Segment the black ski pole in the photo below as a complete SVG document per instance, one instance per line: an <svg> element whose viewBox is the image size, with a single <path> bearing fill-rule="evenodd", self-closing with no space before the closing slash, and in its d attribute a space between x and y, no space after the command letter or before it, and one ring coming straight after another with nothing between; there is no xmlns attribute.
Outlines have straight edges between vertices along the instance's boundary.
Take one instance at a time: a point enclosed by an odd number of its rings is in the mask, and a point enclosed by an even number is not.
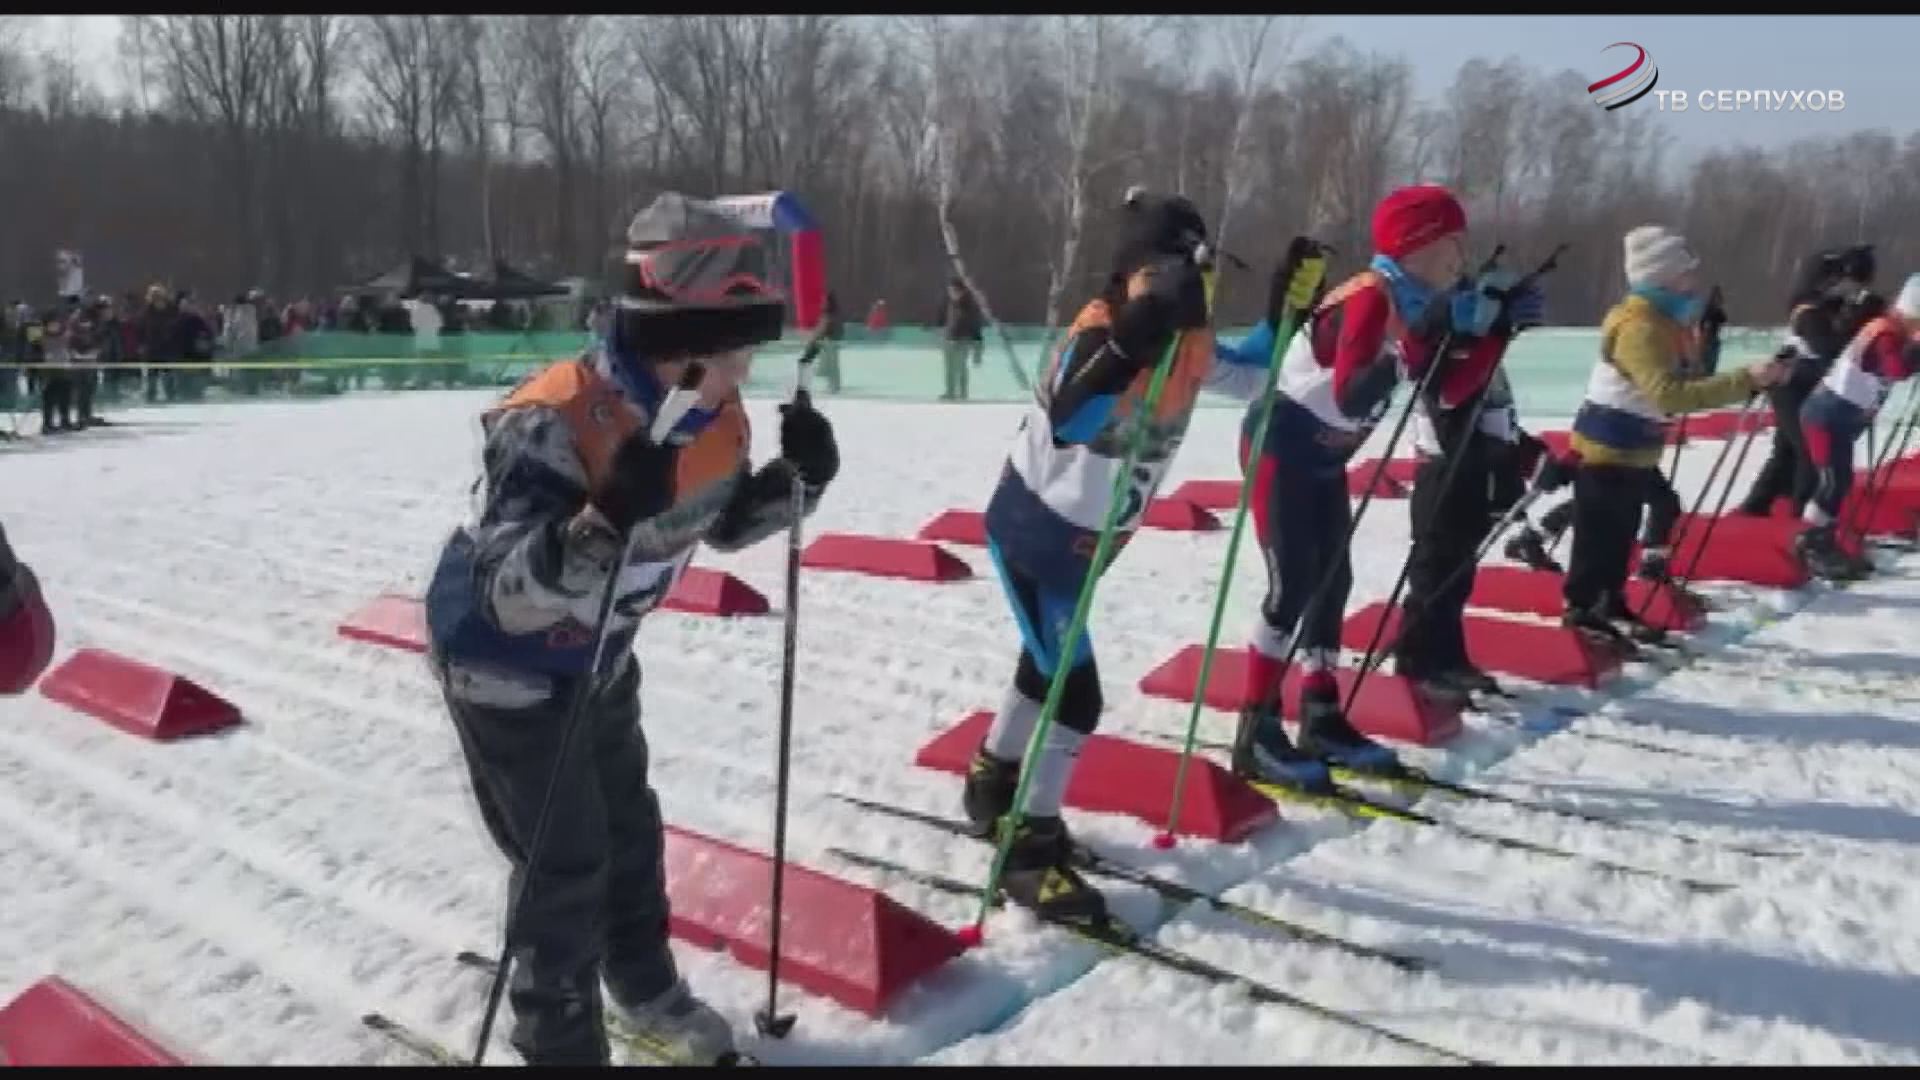
<svg viewBox="0 0 1920 1080"><path fill-rule="evenodd" d="M1726 506L1745 460L1760 430L1759 424L1746 425L1745 418L1751 413L1753 405L1759 400L1757 395L1749 398L1740 415L1743 427L1751 427L1740 441L1740 449L1724 484L1712 515L1706 518L1701 540L1688 564L1688 571L1681 579L1683 586L1690 589L1695 581L1697 569ZM1703 488L1702 497L1708 493Z"/></svg>
<svg viewBox="0 0 1920 1080"><path fill-rule="evenodd" d="M798 469L793 469L786 564L783 663L781 681L772 886L767 1001L765 1009L755 1014L756 1027L762 1035L784 1039L795 1023L795 1014L780 1015L777 1010L777 991L781 959L781 939L793 704L796 665L802 520L805 512L805 486ZM812 365L820 350L825 328L824 321L799 359L796 385L791 408L809 408Z"/></svg>
<svg viewBox="0 0 1920 1080"><path fill-rule="evenodd" d="M1682 521L1677 524L1672 546L1676 550L1687 534L1693 520L1697 519L1716 483L1727 458L1737 441L1732 435L1724 440L1704 483ZM1746 415L1758 398L1750 397L1740 412L1742 427Z"/></svg>
<svg viewBox="0 0 1920 1080"><path fill-rule="evenodd" d="M1881 444L1877 456L1874 448L1876 421L1867 426L1869 468L1860 495L1848 517L1847 532L1853 531L1854 526L1866 518L1891 481L1891 468L1887 466L1887 459L1896 453L1894 440L1891 436ZM1905 430L1899 442L1898 452L1903 453L1912 431L1912 418L1916 413L1910 408ZM1864 544L1866 526L1860 523L1859 530ZM1920 396L1920 389L1916 389L1910 397ZM1895 428L1901 427L1901 423L1896 421Z"/></svg>
<svg viewBox="0 0 1920 1080"><path fill-rule="evenodd" d="M1393 454L1418 401L1441 366L1439 361L1451 347L1454 334L1450 322L1431 361L1416 383L1412 394L1404 405L1373 469L1351 518L1339 551L1347 552L1384 476ZM1337 563L1327 566L1298 619L1278 668L1282 677L1299 651L1302 627L1311 626L1339 568ZM1281 712L1282 683L1278 680L1261 690L1261 696L1255 704L1259 711ZM1506 249L1501 243L1480 266L1477 273L1484 275L1492 270ZM1254 467L1262 447L1248 447L1248 468ZM1195 693L1205 693L1202 686Z"/></svg>
<svg viewBox="0 0 1920 1080"><path fill-rule="evenodd" d="M472 1062L475 1067L483 1063L494 1020L507 980L518 915L532 886L550 822L553 800L586 703L598 682L612 610L617 598L620 575L632 554L633 532L624 537L618 561L614 563L597 609L595 643L589 666L576 687L561 734L561 742L528 846L520 883L509 903L502 951L494 972ZM697 388L705 373L702 364L690 363L678 384L662 404L650 428L655 443L661 442L697 400Z"/></svg>
<svg viewBox="0 0 1920 1080"><path fill-rule="evenodd" d="M1388 649L1380 648L1388 622L1410 578L1411 563L1420 539L1414 537L1382 613L1342 707L1343 712L1351 712L1369 673L1377 668L1385 655L1405 640L1411 628L1419 623L1425 612L1424 607L1403 623ZM1487 402L1487 392L1484 387L1476 398L1457 439L1457 451L1449 456L1433 502L1442 507L1464 462ZM1504 306L1508 300L1557 267L1557 259L1570 246L1563 243L1556 247L1540 266L1505 290L1485 290ZM1478 560L1452 570L1445 582L1449 585ZM1444 352L1436 352L1431 363L1436 367L1446 359ZM1434 423L1435 438L1440 439L1439 425ZM1495 369L1504 365L1504 354Z"/></svg>
<svg viewBox="0 0 1920 1080"><path fill-rule="evenodd" d="M1496 521L1488 535L1480 544L1471 557L1457 564L1437 588L1436 592L1444 593L1461 575L1484 559L1508 528L1524 516L1543 491L1536 487L1530 489ZM1380 667L1414 625L1418 624L1424 614L1424 610L1417 612L1401 627L1394 640L1376 654L1368 652L1357 670L1354 696L1349 697L1344 708L1350 710L1357 695L1357 686Z"/></svg>

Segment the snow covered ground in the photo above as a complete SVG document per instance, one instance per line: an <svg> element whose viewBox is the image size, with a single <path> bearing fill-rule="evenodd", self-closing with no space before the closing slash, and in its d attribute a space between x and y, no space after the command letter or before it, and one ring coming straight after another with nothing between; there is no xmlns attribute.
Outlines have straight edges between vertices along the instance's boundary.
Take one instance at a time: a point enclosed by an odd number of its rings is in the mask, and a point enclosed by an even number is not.
<svg viewBox="0 0 1920 1080"><path fill-rule="evenodd" d="M494 950L505 900L504 866L482 833L451 730L419 658L338 638L335 623L378 592L421 592L441 539L465 510L485 393L418 393L327 402L190 407L118 415L142 423L0 453L0 521L42 577L62 626L61 652L98 644L171 667L239 703L248 722L226 736L155 746L31 695L0 708L0 1001L56 970L197 1059L229 1063L398 1063L409 1059L358 1021L377 1008L465 1049L484 1003L485 980L453 962L457 949ZM1078 832L1110 853L1328 932L1427 958L1436 970L1418 975L1296 943L1197 908L1172 914L1161 941L1410 1036L1507 1063L1920 1062L1920 897L1909 885L1920 868L1920 660L1911 642L1920 578L1885 554L1889 572L1848 592L1786 596L1728 589L1703 663L1663 679L1643 668L1596 714L1552 735L1480 715L1452 746L1409 756L1444 775L1718 841L1794 848L1799 858L1771 860L1494 805L1426 798L1422 810L1494 832L1740 886L1712 896L1393 822L1365 825L1294 808L1250 844L1153 850L1148 827L1130 819L1076 815ZM959 780L911 766L914 751L969 710L995 704L1017 654L1014 627L980 551L957 548L977 577L941 587L810 571L804 575L790 848L796 860L885 888L951 926L971 917L970 903L840 863L824 850L838 843L979 881L987 850L833 802L834 790L956 814ZM996 916L985 944L914 990L880 1023L795 991L800 1022L788 1041L748 1045L768 1062L1171 1063L1416 1062L1420 1055L1375 1037L1129 959L1110 959L1013 911ZM781 623L658 614L642 633L645 727L665 813L672 822L770 851ZM983 506L1019 411L1013 406L832 402L846 468L811 528L909 536L940 509ZM1182 731L1188 710L1138 693L1140 675L1204 632L1227 537L1144 532L1101 588L1093 624L1109 705L1106 732L1164 739ZM1359 531L1354 606L1385 595L1405 551L1406 502L1381 501ZM684 946L678 955L696 985L749 1032L763 974ZM1170 480L1231 477L1238 410L1203 409ZM698 563L736 572L779 604L784 551L775 543ZM1223 641L1238 647L1254 618L1262 578L1251 546L1242 555ZM1153 893L1112 886L1119 914L1149 926L1161 917ZM1720 444L1689 448L1678 485L1689 500ZM1654 754L1578 734L1625 736L1686 752ZM1225 738L1230 720L1207 712L1201 734ZM772 402L753 402L753 418L771 438Z"/></svg>

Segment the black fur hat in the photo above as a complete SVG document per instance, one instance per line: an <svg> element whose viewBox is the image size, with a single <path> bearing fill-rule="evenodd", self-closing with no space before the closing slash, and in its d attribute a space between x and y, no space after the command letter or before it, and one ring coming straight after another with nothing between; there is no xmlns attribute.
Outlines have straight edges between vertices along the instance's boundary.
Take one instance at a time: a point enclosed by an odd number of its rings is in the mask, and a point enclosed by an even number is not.
<svg viewBox="0 0 1920 1080"><path fill-rule="evenodd" d="M1203 219L1190 200L1180 195L1155 195L1136 185L1128 190L1123 203L1120 236L1114 257L1113 274L1122 279L1144 266L1164 258L1192 255L1207 239L1207 228Z"/></svg>
<svg viewBox="0 0 1920 1080"><path fill-rule="evenodd" d="M768 249L758 234L708 203L669 191L640 211L628 226L613 331L615 349L652 360L691 355L714 355L779 339L784 322L785 296L770 282Z"/></svg>

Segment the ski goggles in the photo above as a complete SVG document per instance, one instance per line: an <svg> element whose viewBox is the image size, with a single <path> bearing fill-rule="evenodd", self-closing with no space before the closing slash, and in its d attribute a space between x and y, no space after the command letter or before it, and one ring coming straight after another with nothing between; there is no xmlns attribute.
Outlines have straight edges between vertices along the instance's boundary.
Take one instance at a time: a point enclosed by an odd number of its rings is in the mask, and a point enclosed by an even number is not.
<svg viewBox="0 0 1920 1080"><path fill-rule="evenodd" d="M784 294L770 281L766 248L754 236L737 234L669 240L626 252L625 261L627 280L621 305L630 308L718 308L785 303Z"/></svg>

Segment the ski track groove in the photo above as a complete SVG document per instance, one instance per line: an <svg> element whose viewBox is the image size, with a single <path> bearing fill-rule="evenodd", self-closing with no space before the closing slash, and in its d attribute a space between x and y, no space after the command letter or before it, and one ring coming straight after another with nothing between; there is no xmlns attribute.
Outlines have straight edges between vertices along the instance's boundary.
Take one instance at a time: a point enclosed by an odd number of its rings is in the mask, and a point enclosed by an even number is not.
<svg viewBox="0 0 1920 1080"><path fill-rule="evenodd" d="M167 871L165 860L133 836L145 832L135 820L104 813L69 794L41 790L31 809L14 798L27 787L21 784L0 795L0 817L14 834L23 836L105 888L132 897L157 916L233 955L237 965L232 976L250 984L262 979L289 989L301 999L287 1008L319 1014L321 1003L365 999L370 984L394 983L414 973L385 964L341 941L336 949L319 947L260 914L284 899L297 907L307 898L274 890L270 882L247 882L259 903L248 907L236 893L191 887L195 884ZM375 1035L344 1029L360 1027L356 1016L315 1016L316 1023L332 1019L331 1041L370 1044ZM233 857L223 851L214 857L222 865Z"/></svg>

